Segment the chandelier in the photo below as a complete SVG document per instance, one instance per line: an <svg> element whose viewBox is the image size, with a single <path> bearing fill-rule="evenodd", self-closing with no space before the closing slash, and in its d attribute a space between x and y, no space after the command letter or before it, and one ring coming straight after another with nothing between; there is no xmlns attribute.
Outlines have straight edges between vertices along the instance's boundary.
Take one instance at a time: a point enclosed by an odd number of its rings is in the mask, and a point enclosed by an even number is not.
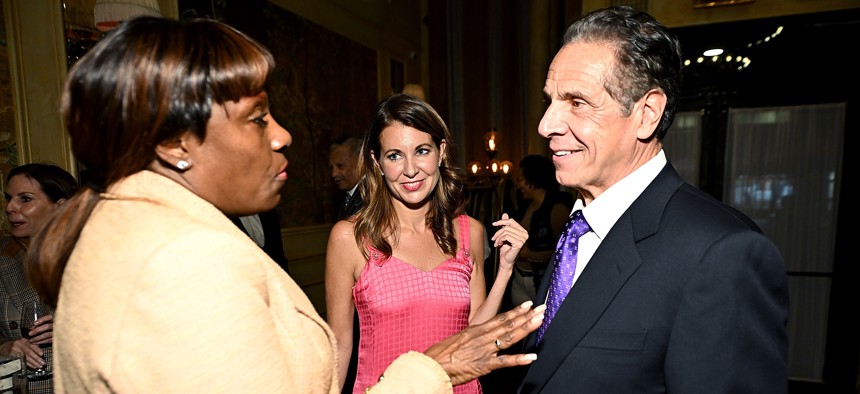
<svg viewBox="0 0 860 394"><path fill-rule="evenodd" d="M483 137L484 148L487 155L487 160L483 162L475 161L471 161L468 165L468 172L472 181L476 186L493 184L505 178L512 169L512 163L506 160L500 161L496 158L498 150L499 137L495 128L491 128Z"/></svg>

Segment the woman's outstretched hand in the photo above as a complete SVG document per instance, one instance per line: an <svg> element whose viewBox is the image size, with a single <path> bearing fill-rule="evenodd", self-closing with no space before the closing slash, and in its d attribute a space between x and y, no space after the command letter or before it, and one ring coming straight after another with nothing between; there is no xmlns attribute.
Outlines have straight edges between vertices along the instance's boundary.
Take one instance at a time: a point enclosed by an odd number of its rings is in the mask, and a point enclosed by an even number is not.
<svg viewBox="0 0 860 394"><path fill-rule="evenodd" d="M528 301L507 312L498 315L483 324L471 326L437 343L426 350L425 354L438 362L449 376L453 385L461 384L487 374L497 369L530 364L537 358L536 354L498 354L499 350L507 348L521 340L540 326L544 318L545 304L531 309L532 302Z"/></svg>

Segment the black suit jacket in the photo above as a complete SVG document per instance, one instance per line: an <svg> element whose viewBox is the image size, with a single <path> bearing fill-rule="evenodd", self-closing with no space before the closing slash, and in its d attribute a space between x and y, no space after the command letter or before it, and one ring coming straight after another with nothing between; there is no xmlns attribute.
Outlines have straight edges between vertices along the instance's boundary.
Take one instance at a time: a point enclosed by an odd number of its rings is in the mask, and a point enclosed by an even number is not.
<svg viewBox="0 0 860 394"><path fill-rule="evenodd" d="M540 344L535 347L535 334L528 337L527 348L539 356L529 367L520 388L521 393L787 393L787 337L788 299L787 278L782 257L775 246L748 217L682 181L672 165L668 164L618 220L605 237L560 308ZM537 300L545 299L552 275L550 266L537 292Z"/></svg>
<svg viewBox="0 0 860 394"><path fill-rule="evenodd" d="M271 210L259 214L259 216L264 234L264 245L262 248L284 271L289 272L288 265L288 261L284 254L284 248L279 217L276 210ZM248 233L237 216L229 218L244 232Z"/></svg>
<svg viewBox="0 0 860 394"><path fill-rule="evenodd" d="M359 208L363 205L363 200L358 190L353 192L352 196L346 195L344 203L341 204L336 219L339 220L345 219L357 212Z"/></svg>

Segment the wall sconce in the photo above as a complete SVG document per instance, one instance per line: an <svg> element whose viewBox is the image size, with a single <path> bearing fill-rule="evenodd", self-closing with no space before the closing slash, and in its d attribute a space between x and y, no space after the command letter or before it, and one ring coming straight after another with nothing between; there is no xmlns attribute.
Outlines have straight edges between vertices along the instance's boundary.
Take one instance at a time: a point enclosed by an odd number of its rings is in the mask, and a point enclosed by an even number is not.
<svg viewBox="0 0 860 394"><path fill-rule="evenodd" d="M496 159L499 145L499 137L495 128L491 128L483 137L485 151L488 157L489 161L483 163L478 161L472 161L468 163L467 169L473 180L475 185L484 185L497 182L509 174L513 167L511 161L500 161Z"/></svg>
<svg viewBox="0 0 860 394"><path fill-rule="evenodd" d="M501 166L499 161L495 159L494 159L489 162L488 166L491 174L495 175L500 173L500 170Z"/></svg>
<svg viewBox="0 0 860 394"><path fill-rule="evenodd" d="M485 165L477 161L470 162L467 167L469 174L475 176L482 175L480 176L489 175L508 175L513 167L511 161L500 161L493 159Z"/></svg>
<svg viewBox="0 0 860 394"><path fill-rule="evenodd" d="M483 165L477 161L473 161L468 164L468 170L470 174L474 176L476 175L483 170Z"/></svg>
<svg viewBox="0 0 860 394"><path fill-rule="evenodd" d="M116 27L123 21L142 15L162 17L157 0L96 0L94 8L94 21L98 30L106 32Z"/></svg>
<svg viewBox="0 0 860 394"><path fill-rule="evenodd" d="M490 159L494 159L497 153L497 141L496 128L491 128L491 130L484 134L484 144L487 154Z"/></svg>

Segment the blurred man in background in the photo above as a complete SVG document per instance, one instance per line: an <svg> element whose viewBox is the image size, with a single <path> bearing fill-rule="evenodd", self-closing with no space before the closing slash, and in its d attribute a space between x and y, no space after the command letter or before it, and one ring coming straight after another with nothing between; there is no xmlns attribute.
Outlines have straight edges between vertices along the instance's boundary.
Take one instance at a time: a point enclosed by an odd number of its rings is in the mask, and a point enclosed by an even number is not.
<svg viewBox="0 0 860 394"><path fill-rule="evenodd" d="M356 212L363 202L357 187L359 179L357 165L362 140L357 137L349 137L335 142L330 146L329 164L332 179L338 189L347 193L341 204L339 204L336 219L339 220L346 218Z"/></svg>

